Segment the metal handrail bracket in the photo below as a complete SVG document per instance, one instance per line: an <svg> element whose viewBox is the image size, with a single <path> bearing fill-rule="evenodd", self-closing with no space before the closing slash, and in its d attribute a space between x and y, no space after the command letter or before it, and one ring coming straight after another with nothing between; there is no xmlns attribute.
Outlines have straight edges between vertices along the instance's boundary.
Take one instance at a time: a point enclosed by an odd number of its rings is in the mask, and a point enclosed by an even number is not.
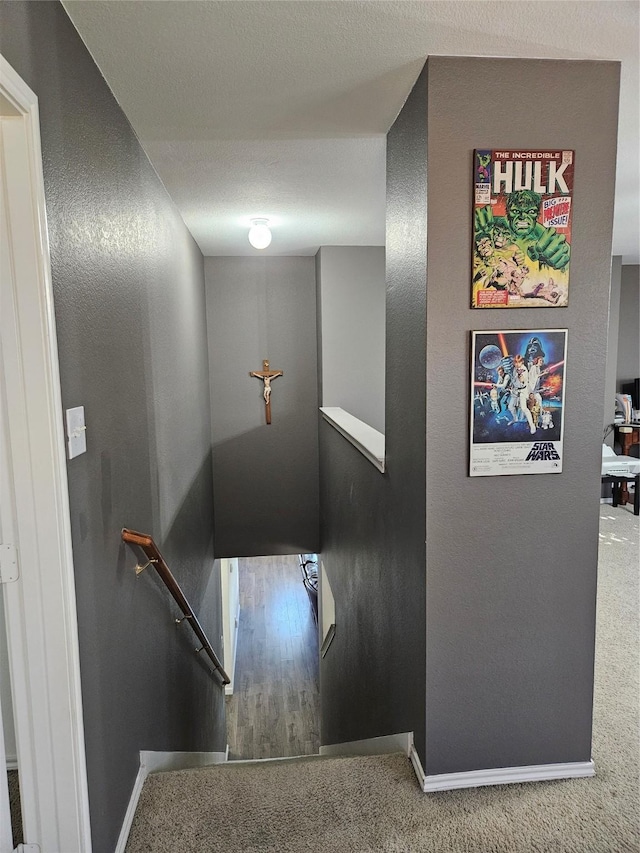
<svg viewBox="0 0 640 853"><path fill-rule="evenodd" d="M180 586L166 563L153 539L150 535L123 528L121 533L122 539L125 543L139 547L147 557L148 562L144 566L136 565L136 575L140 573L149 566L153 566L177 604L183 613L183 617L175 620L179 625L185 618L202 644L195 652L205 651L213 663L214 669L225 685L230 683L230 680Z"/></svg>

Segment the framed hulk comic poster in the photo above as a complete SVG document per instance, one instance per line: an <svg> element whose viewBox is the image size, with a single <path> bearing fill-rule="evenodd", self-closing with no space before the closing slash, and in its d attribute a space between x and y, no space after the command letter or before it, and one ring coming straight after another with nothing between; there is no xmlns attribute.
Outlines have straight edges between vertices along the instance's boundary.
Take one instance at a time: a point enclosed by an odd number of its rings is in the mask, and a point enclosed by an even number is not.
<svg viewBox="0 0 640 853"><path fill-rule="evenodd" d="M562 472L563 452L567 329L531 329L503 331L477 331L472 333L471 358L471 401L470 476L491 476L517 474L558 473Z"/></svg>
<svg viewBox="0 0 640 853"><path fill-rule="evenodd" d="M543 307L563 307L568 304L574 167L574 150L541 149L537 150L475 150L474 155L474 229L472 275L472 308Z"/></svg>

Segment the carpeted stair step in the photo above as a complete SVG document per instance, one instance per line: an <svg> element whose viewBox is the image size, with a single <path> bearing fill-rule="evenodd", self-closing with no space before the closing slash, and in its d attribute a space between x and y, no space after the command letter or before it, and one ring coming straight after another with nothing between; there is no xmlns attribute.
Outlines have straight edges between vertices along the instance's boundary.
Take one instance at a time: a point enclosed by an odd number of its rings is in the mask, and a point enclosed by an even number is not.
<svg viewBox="0 0 640 853"><path fill-rule="evenodd" d="M393 835L393 829L380 819L381 800L395 799L399 808L406 797L415 805L423 797L407 755L398 753L380 756L331 757L309 756L291 759L250 762L231 762L204 768L152 774L147 779L143 788L126 849L127 853L195 851L199 853L248 853L254 851L280 853L297 853L309 850L331 853L386 849L381 845ZM369 826L370 846L362 846L363 823Z"/></svg>

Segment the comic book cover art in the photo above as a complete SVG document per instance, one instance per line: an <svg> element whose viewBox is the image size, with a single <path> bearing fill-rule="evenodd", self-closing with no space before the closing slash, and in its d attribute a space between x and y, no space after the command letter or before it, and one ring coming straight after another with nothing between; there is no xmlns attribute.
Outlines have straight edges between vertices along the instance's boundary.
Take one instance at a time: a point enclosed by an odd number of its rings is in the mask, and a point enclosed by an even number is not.
<svg viewBox="0 0 640 853"><path fill-rule="evenodd" d="M574 150L543 149L539 150L475 150L474 155L474 232L472 278L472 308L518 307L562 307L567 305L571 248L572 202L574 167Z"/></svg>
<svg viewBox="0 0 640 853"><path fill-rule="evenodd" d="M514 474L557 473L562 471L567 330L553 329L548 330L492 331L472 332L472 343L470 476L490 476Z"/></svg>

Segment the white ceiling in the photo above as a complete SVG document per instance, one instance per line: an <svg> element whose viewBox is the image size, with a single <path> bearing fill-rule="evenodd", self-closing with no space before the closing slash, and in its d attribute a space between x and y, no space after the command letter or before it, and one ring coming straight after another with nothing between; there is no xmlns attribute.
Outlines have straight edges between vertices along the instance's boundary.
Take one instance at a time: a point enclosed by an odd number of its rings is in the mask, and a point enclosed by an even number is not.
<svg viewBox="0 0 640 853"><path fill-rule="evenodd" d="M640 6L637 2L570 2L406 0L76 0L62 2L132 124L142 144L205 255L258 255L245 238L251 216L265 216L273 222L273 243L262 255L314 254L320 245L382 245L385 231L385 135L406 98L428 54L618 59L622 61L621 103L613 251L629 263L640 263L640 123L638 106Z"/></svg>

